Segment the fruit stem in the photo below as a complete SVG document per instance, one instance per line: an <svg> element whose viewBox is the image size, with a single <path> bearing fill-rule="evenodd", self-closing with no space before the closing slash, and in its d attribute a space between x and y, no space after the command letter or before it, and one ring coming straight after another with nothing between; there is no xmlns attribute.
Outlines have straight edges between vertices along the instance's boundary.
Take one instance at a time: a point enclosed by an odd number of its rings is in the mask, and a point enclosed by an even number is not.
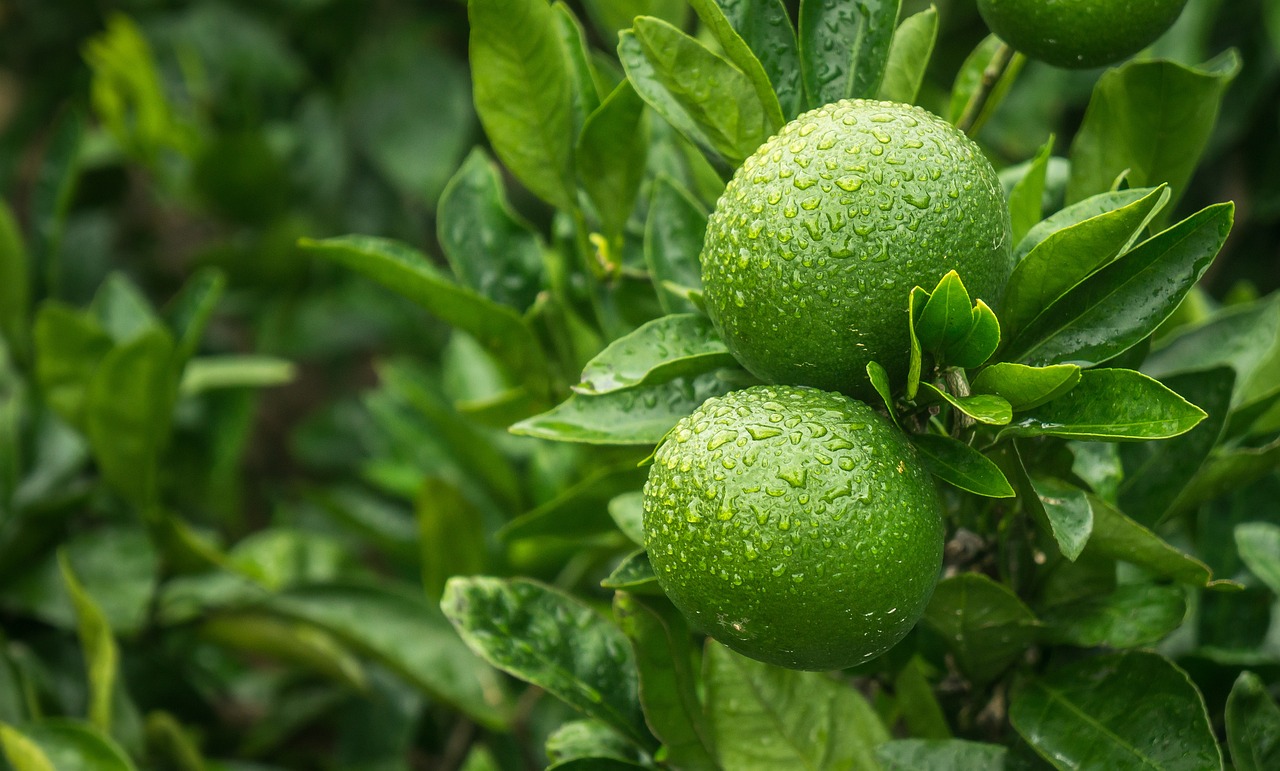
<svg viewBox="0 0 1280 771"><path fill-rule="evenodd" d="M983 111L986 107L996 87L1008 69L1015 54L1014 48L1002 42L984 71L978 88L968 101L957 125L960 130L971 135Z"/></svg>

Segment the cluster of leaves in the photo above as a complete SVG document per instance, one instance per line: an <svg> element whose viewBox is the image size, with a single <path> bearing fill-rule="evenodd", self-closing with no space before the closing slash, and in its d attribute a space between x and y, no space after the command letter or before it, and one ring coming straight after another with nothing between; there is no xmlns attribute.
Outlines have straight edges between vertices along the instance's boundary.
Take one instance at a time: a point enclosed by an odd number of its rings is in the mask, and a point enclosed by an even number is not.
<svg viewBox="0 0 1280 771"><path fill-rule="evenodd" d="M547 0L484 0L378 21L360 0L277 0L253 11L210 0L183 11L107 19L84 47L94 124L68 112L51 133L28 203L0 217L0 749L13 769L415 767L613 769L1173 767L1263 769L1276 765L1280 525L1272 505L1280 479L1280 296L1214 299L1200 286L1211 271L1266 263L1240 251L1215 261L1233 224L1232 206L1205 203L1204 166L1255 129L1227 88L1272 77L1280 43L1244 68L1234 52L1203 62L1218 4L1194 0L1161 54L1102 73L1064 74L1012 55L999 80L986 78L1001 42L964 33L962 3L801 2L794 17L781 0L585 0L586 16ZM710 396L752 384L700 309L698 257L707 215L737 163L800 111L849 95L917 102L967 129L1010 165L1006 179L1019 262L1005 297L975 303L956 274L901 298L914 345L906 383L867 372L938 478L948 512L948 568L921 626L885 657L843 674L800 673L757 664L695 634L662 595L643 551L639 464L674 423ZM154 244L181 251L141 260L109 250L129 232L119 211L94 206L143 176ZM465 70L431 39L466 16L474 107L492 150L472 149ZM266 436L258 413L288 412L291 397L321 405L283 441ZM338 398L328 381L350 382L370 368L377 382L357 398ZM1263 179L1248 214L1262 218L1273 204ZM1078 92L1078 131L1056 96ZM1072 143L1020 146L1057 128ZM283 401L259 390L293 379ZM6 141L0 172L18 169Z"/></svg>

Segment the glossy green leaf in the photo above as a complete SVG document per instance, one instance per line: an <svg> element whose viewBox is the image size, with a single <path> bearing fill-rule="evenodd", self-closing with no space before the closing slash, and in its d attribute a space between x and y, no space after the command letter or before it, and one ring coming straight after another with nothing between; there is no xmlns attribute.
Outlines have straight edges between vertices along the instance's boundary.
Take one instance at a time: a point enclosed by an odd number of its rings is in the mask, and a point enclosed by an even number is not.
<svg viewBox="0 0 1280 771"><path fill-rule="evenodd" d="M799 19L799 42L802 72L810 108L816 107L847 98L871 98L876 94L883 77L900 7L900 0L851 0L847 2L832 2L828 0L801 0Z"/></svg>
<svg viewBox="0 0 1280 771"><path fill-rule="evenodd" d="M19 361L24 360L29 346L28 331L31 298L30 271L29 259L18 224L7 202L0 202L0 336Z"/></svg>
<svg viewBox="0 0 1280 771"><path fill-rule="evenodd" d="M1079 383L1068 392L1045 404L1024 413L1002 431L1002 435L1029 436L1049 436L1102 441L1166 439L1188 432L1206 418L1205 413L1157 381L1134 371L1119 369L1083 370Z"/></svg>
<svg viewBox="0 0 1280 771"><path fill-rule="evenodd" d="M1015 267L1007 285L1001 305L1001 314L1004 324L1014 335L1032 324L1051 308L1052 304L1098 269L1114 260L1147 225L1168 199L1168 187L1161 186L1134 202L1058 230L1035 246Z"/></svg>
<svg viewBox="0 0 1280 771"><path fill-rule="evenodd" d="M1234 219L1234 204L1213 205L1147 241L1083 281L1048 306L1043 313L1013 336L1004 354L1005 358L1035 365L1064 363L1095 364L1122 353L1143 340L1165 321L1208 268L1224 244Z"/></svg>
<svg viewBox="0 0 1280 771"><path fill-rule="evenodd" d="M1063 556L1074 562L1083 551L1093 531L1093 510L1087 493L1080 488L1052 477L1027 476L1033 491L1050 527L1051 532Z"/></svg>
<svg viewBox="0 0 1280 771"><path fill-rule="evenodd" d="M760 61L779 102L784 120L794 119L804 108L804 94L797 39L787 9L782 0L716 0L730 23Z"/></svg>
<svg viewBox="0 0 1280 771"><path fill-rule="evenodd" d="M65 719L50 719L38 723L19 726L0 725L0 746L16 771L58 771L83 769L97 771L135 771L136 767L122 749L109 737L87 724Z"/></svg>
<svg viewBox="0 0 1280 771"><path fill-rule="evenodd" d="M438 477L430 476L423 480L421 491L415 502L422 562L423 585L429 598L438 601L450 576L483 573L489 565L484 516L453 483Z"/></svg>
<svg viewBox="0 0 1280 771"><path fill-rule="evenodd" d="M566 51L560 39L555 9L544 0L470 0L467 7L470 24L469 54L476 111L499 158L526 187L548 203L563 209L572 209L576 206L573 159L573 88Z"/></svg>
<svg viewBox="0 0 1280 771"><path fill-rule="evenodd" d="M727 17L717 0L688 0L702 23L719 44L726 57L750 82L765 115L770 134L774 133L787 122L769 77L760 60Z"/></svg>
<svg viewBox="0 0 1280 771"><path fill-rule="evenodd" d="M782 768L875 768L875 748L890 737L878 717L858 691L823 674L790 670L771 666L740 656L714 641L709 641L704 659L705 705L722 768L744 771L771 771Z"/></svg>
<svg viewBox="0 0 1280 771"><path fill-rule="evenodd" d="M89 385L85 403L87 435L100 471L107 482L136 506L145 510L157 501L160 454L168 440L178 385L173 371L174 343L168 332L160 328L154 328L130 343L116 347L104 356Z"/></svg>
<svg viewBox="0 0 1280 771"><path fill-rule="evenodd" d="M694 288L701 288L699 256L703 243L707 220L707 214L692 196L667 177L659 176L654 182L645 232L644 245L645 259L662 307L667 314L696 311L696 306L678 294L667 289L667 283Z"/></svg>
<svg viewBox="0 0 1280 771"><path fill-rule="evenodd" d="M1213 578L1213 573L1205 563L1180 551L1125 515L1098 496L1090 494L1089 501L1094 517L1093 531L1085 551L1131 563L1160 576L1194 586L1229 590L1240 589L1239 583Z"/></svg>
<svg viewBox="0 0 1280 771"><path fill-rule="evenodd" d="M968 335L973 323L972 312L973 304L958 274L953 269L943 277L932 292L915 322L915 333L923 349L936 354L942 361L947 361L946 354L950 348L957 345Z"/></svg>
<svg viewBox="0 0 1280 771"><path fill-rule="evenodd" d="M496 302L522 311L530 306L541 287L543 243L531 225L514 211L507 200L499 170L481 148L475 148L470 153L444 189L437 210L437 238L454 274L463 285Z"/></svg>
<svg viewBox="0 0 1280 771"><path fill-rule="evenodd" d="M892 389L887 371L878 363L873 361L867 363L866 370L868 379L874 389L881 399L888 415L895 425L899 425L892 395Z"/></svg>
<svg viewBox="0 0 1280 771"><path fill-rule="evenodd" d="M1237 52L1231 50L1200 68L1191 68L1168 60L1132 61L1105 73L1097 83L1082 126L1071 148L1071 175L1067 190L1067 202L1074 202L1111 189L1112 181L1127 170L1129 186L1146 187L1167 183L1173 191L1172 208L1184 193L1212 132L1224 94L1241 66Z"/></svg>
<svg viewBox="0 0 1280 771"><path fill-rule="evenodd" d="M1153 645L1181 626L1188 611L1183 587L1147 584L1122 585L1110 594L1090 597L1045 609L1040 613L1044 628L1043 636L1047 642L1089 648L1102 646L1121 649Z"/></svg>
<svg viewBox="0 0 1280 771"><path fill-rule="evenodd" d="M1019 263L1034 249L1054 234L1099 216L1114 212L1129 206L1149 196L1154 188L1142 188L1105 192L1067 206L1034 225L1023 238L1015 242L1014 255L1015 264Z"/></svg>
<svg viewBox="0 0 1280 771"><path fill-rule="evenodd" d="M613 445L654 445L681 419L709 398L726 393L734 387L713 373L690 378L680 378L661 385L638 387L596 396L574 395L550 411L514 424L510 430L515 434L559 441Z"/></svg>
<svg viewBox="0 0 1280 771"><path fill-rule="evenodd" d="M651 563L643 549L626 556L613 571L600 583L604 588L629 591L639 594L658 594L662 593Z"/></svg>
<svg viewBox="0 0 1280 771"><path fill-rule="evenodd" d="M1235 541L1241 559L1253 574L1257 576L1273 593L1280 595L1280 526L1264 522L1251 522L1236 526L1234 533Z"/></svg>
<svg viewBox="0 0 1280 771"><path fill-rule="evenodd" d="M1015 492L997 465L981 453L960 441L947 437L929 434L910 435L912 443L917 449L926 468L935 476L963 490L979 495L996 498L1014 497Z"/></svg>
<svg viewBox="0 0 1280 771"><path fill-rule="evenodd" d="M608 88L602 93L597 87L597 73L593 71L590 49L585 30L572 9L564 2L558 0L552 4L555 14L556 28L566 55L569 77L572 84L572 98L574 109L574 123L575 135L580 136L587 118L598 109L604 96L608 94Z"/></svg>
<svg viewBox="0 0 1280 771"><path fill-rule="evenodd" d="M1152 526L1162 521L1173 508L1178 496L1202 466L1221 436L1229 411L1235 377L1232 369L1216 368L1208 370L1166 377L1164 385L1205 411L1208 417L1189 432L1168 441L1141 443L1126 443L1119 448L1124 468L1124 479L1119 488L1118 502L1122 510L1137 521Z"/></svg>
<svg viewBox="0 0 1280 771"><path fill-rule="evenodd" d="M1256 675L1251 672L1242 672L1237 679L1227 699L1225 717L1227 741L1235 771L1266 771L1280 765L1280 708L1269 695L1265 683Z"/></svg>
<svg viewBox="0 0 1280 771"><path fill-rule="evenodd" d="M530 581L455 577L449 581L441 603L446 615L470 648L495 666L540 687L587 715L606 722L643 748L654 744L638 708L638 682L635 659L625 635L593 610L561 592Z"/></svg>
<svg viewBox="0 0 1280 771"><path fill-rule="evenodd" d="M548 370L540 345L521 317L512 309L494 302L452 282L433 267L425 256L404 244L380 238L364 236L345 236L321 240L304 239L300 244L306 249L356 271L417 303L451 325L468 333L512 371L520 374L535 391L545 385Z"/></svg>
<svg viewBox="0 0 1280 771"><path fill-rule="evenodd" d="M636 544L640 546L645 546L645 541L643 525L643 497L641 491L629 491L616 496L608 502L608 513L620 531Z"/></svg>
<svg viewBox="0 0 1280 771"><path fill-rule="evenodd" d="M582 382L573 389L581 394L597 395L645 385L657 385L679 377L696 376L719 368L736 366L736 362L707 317L696 314L670 315L648 322L629 334L616 340L587 364L582 374Z"/></svg>
<svg viewBox="0 0 1280 771"><path fill-rule="evenodd" d="M946 352L944 361L952 366L971 369L976 368L987 362L999 347L1002 335L1000 323L993 310L982 300L978 298L971 312L971 324L968 334Z"/></svg>
<svg viewBox="0 0 1280 771"><path fill-rule="evenodd" d="M965 573L940 581L924 614L924 620L943 637L962 671L977 683L991 682L1022 656L1037 634L1039 624L1033 612L1008 588L981 574Z"/></svg>
<svg viewBox="0 0 1280 771"><path fill-rule="evenodd" d="M589 761L618 761L632 767L640 767L635 762L637 755L636 748L607 724L595 719L579 719L562 723L545 741L545 751L552 768L563 768L566 764L576 760Z"/></svg>
<svg viewBox="0 0 1280 771"><path fill-rule="evenodd" d="M36 360L36 378L47 402L65 420L73 426L83 430L85 423L85 405L91 380L100 362L112 348L112 341L91 315L49 300L41 306L37 314L33 331Z"/></svg>
<svg viewBox="0 0 1280 771"><path fill-rule="evenodd" d="M639 696L648 724L666 749L669 761L677 768L711 771L718 768L711 726L703 711L698 694L698 680L693 665L690 630L683 616L663 598L647 601L625 592L617 592L613 605L615 617L633 647L639 676Z"/></svg>
<svg viewBox="0 0 1280 771"><path fill-rule="evenodd" d="M876 755L885 771L955 771L959 769L982 769L986 771L1003 771L1006 767L1007 748L1003 746L957 739L899 739L884 743L877 750Z"/></svg>
<svg viewBox="0 0 1280 771"><path fill-rule="evenodd" d="M929 292L918 286L911 290L908 301L909 353L909 367L905 395L908 400L915 399L920 385L923 365L923 354L916 330L916 321L923 309L929 298Z"/></svg>
<svg viewBox="0 0 1280 771"><path fill-rule="evenodd" d="M1009 202L1012 230L1012 244L1019 244L1035 225L1041 221L1043 212L1045 187L1049 160L1055 143L1055 138L1052 134L1032 160L1025 173L1013 187L1009 194Z"/></svg>
<svg viewBox="0 0 1280 771"><path fill-rule="evenodd" d="M908 104L915 103L938 36L938 13L935 6L930 7L903 20L894 33L887 58L885 72L877 93L876 99Z"/></svg>
<svg viewBox="0 0 1280 771"><path fill-rule="evenodd" d="M954 124L960 123L967 109L982 86L986 74L1003 44L999 38L993 34L983 40L966 58L957 74L952 89L947 114L948 120ZM1003 73L991 88L986 104L973 122L969 135L976 135L1003 102L1025 63L1026 59L1022 54L1015 54Z"/></svg>
<svg viewBox="0 0 1280 771"><path fill-rule="evenodd" d="M76 576L65 551L60 551L58 557L61 574L77 616L77 630L86 663L88 686L88 719L94 727L108 736L112 729L112 706L115 695L118 672L119 652L110 627L102 611Z"/></svg>
<svg viewBox="0 0 1280 771"><path fill-rule="evenodd" d="M1009 711L1010 720L1021 736L1043 757L1058 769L1105 768L1197 769L1222 769L1222 756L1211 729L1204 701L1186 673L1157 653L1127 652L1086 659L1057 669L1025 683L1013 695Z"/></svg>
<svg viewBox="0 0 1280 771"><path fill-rule="evenodd" d="M496 673L474 657L460 641L438 608L413 594L387 588L352 584L328 584L296 587L267 600L266 608L284 617L313 624L331 634L355 650L379 661L417 688L490 728L501 729L507 725L510 712L506 693Z"/></svg>
<svg viewBox="0 0 1280 771"><path fill-rule="evenodd" d="M606 515L606 510L612 500L624 492L637 489L647 476L647 469L637 468L634 463L627 462L616 466L602 466L536 508L512 520L499 531L499 536L507 540L544 536L576 538L586 535L611 532L614 526Z"/></svg>
<svg viewBox="0 0 1280 771"><path fill-rule="evenodd" d="M1032 409L1055 399L1069 392L1081 380L1081 368L1075 365L1053 365L1046 367L1033 367L1014 363L1000 362L984 368L971 383L972 392L980 394L992 394L1000 396L1009 402L1014 413Z"/></svg>
<svg viewBox="0 0 1280 771"><path fill-rule="evenodd" d="M657 65L649 60L644 43L631 28L619 34L618 55L629 80L642 99L688 142L714 158L721 158L722 152L709 132L702 127L696 113L683 105L684 97L679 96L666 85L664 73L660 73ZM733 67L721 58L720 65L724 67ZM745 77L737 74L745 81Z"/></svg>
<svg viewBox="0 0 1280 771"><path fill-rule="evenodd" d="M679 130L695 142L703 136L713 149L735 166L751 155L773 132L773 127L750 79L729 61L678 29L663 21L649 17L638 17L631 33L651 68L648 73L636 69L626 51L629 35L623 34L620 50L628 74L641 96ZM650 83L658 86L680 109L685 115L671 114L669 100L657 93ZM685 116L697 126L696 134L689 135Z"/></svg>
<svg viewBox="0 0 1280 771"><path fill-rule="evenodd" d="M927 382L921 382L920 387L920 395L916 400L924 404L945 403L978 422L990 425L1006 425L1012 420L1012 410L1008 402L999 396L986 394L977 394L965 397L957 397Z"/></svg>
<svg viewBox="0 0 1280 771"><path fill-rule="evenodd" d="M633 209L644 175L646 157L649 145L647 127L643 120L645 104L629 80L624 80L588 118L577 144L576 157L578 179L592 201L606 233L611 238L620 238Z"/></svg>

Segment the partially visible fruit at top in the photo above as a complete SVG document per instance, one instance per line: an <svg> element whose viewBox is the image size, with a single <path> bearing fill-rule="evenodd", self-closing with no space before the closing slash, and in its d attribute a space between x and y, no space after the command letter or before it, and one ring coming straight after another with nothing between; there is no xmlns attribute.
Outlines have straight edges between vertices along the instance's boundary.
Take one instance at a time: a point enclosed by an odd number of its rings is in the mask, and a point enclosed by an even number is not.
<svg viewBox="0 0 1280 771"><path fill-rule="evenodd" d="M979 11L993 32L1015 49L1029 56L1059 67L1081 69L1105 66L1135 54L1152 43L1171 27L1181 13L1187 0L978 0Z"/></svg>

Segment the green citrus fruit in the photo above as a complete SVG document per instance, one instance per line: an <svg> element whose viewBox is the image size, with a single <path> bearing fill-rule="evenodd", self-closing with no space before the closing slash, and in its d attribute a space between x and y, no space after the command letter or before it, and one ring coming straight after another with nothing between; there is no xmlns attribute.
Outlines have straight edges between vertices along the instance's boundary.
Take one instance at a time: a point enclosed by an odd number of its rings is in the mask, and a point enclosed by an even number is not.
<svg viewBox="0 0 1280 771"><path fill-rule="evenodd" d="M1152 43L1176 21L1187 0L978 0L980 14L994 32L1015 49L1032 57L1060 67L1082 69L1108 65L1134 54Z"/></svg>
<svg viewBox="0 0 1280 771"><path fill-rule="evenodd" d="M843 395L794 386L759 386L711 399L677 425L659 446L644 491L644 524L648 554L662 589L695 626L740 653L778 666L814 670L845 668L862 663L889 649L911 629L924 611L940 572L944 529L935 486L904 435L868 406Z"/></svg>
<svg viewBox="0 0 1280 771"><path fill-rule="evenodd" d="M999 178L978 147L954 126L919 108L884 102L844 100L807 113L785 127L747 159L727 187L709 221L700 261L707 309L729 348L748 370L766 381L808 385L867 398L872 394L865 372L868 361L879 361L895 380L905 375L909 359L907 304L910 290L917 285L931 290L948 271L957 269L971 295L995 306L1012 269L1010 219Z"/></svg>

